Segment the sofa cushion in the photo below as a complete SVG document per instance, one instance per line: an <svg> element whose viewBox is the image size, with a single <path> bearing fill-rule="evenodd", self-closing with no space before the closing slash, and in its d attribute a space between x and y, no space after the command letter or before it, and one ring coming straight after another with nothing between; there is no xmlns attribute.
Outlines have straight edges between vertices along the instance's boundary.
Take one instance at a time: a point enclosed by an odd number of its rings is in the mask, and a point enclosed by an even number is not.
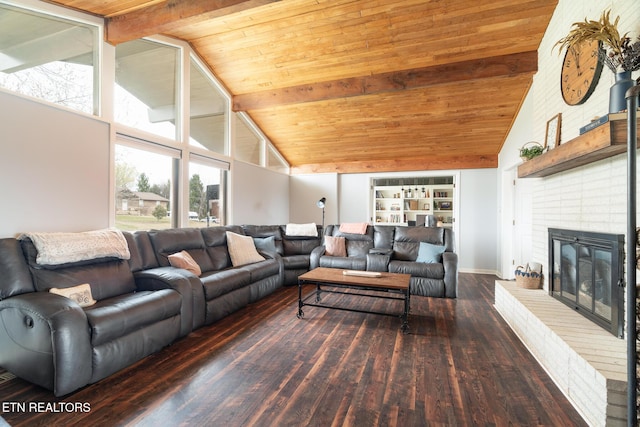
<svg viewBox="0 0 640 427"><path fill-rule="evenodd" d="M294 236L286 234L286 226L281 226L281 230L283 237L283 251L282 255L286 256L295 255L309 255L314 248L318 247L321 243L320 230L321 232L321 226L317 226L317 232L318 236Z"/></svg>
<svg viewBox="0 0 640 427"><path fill-rule="evenodd" d="M256 249L260 251L265 252L277 253L274 235L273 236L261 238L257 237L253 237L254 242Z"/></svg>
<svg viewBox="0 0 640 427"><path fill-rule="evenodd" d="M195 275L200 276L202 272L199 266L191 256L189 253L183 250L177 253L169 255L168 259L171 265L171 266L189 271Z"/></svg>
<svg viewBox="0 0 640 427"><path fill-rule="evenodd" d="M397 273L410 274L414 277L420 277L432 279L444 279L444 266L440 263L430 264L418 262L393 260L389 262L388 272L393 273Z"/></svg>
<svg viewBox="0 0 640 427"><path fill-rule="evenodd" d="M283 246L283 233L279 225L243 225L242 227L245 235L253 237L259 250L261 249L258 245L258 239L273 238L273 243L274 243L276 252L281 255L284 255Z"/></svg>
<svg viewBox="0 0 640 427"><path fill-rule="evenodd" d="M242 235L227 231L226 233L228 249L232 264L235 267L258 262L266 260L257 251L252 237Z"/></svg>
<svg viewBox="0 0 640 427"><path fill-rule="evenodd" d="M444 229L431 227L396 227L394 234L393 255L394 259L406 261L414 261L417 259L420 241L438 245L444 245Z"/></svg>
<svg viewBox="0 0 640 427"><path fill-rule="evenodd" d="M223 226L219 227L211 227L200 229L206 246L207 251L212 263L212 267L210 270L202 268L203 271L217 271L224 270L232 266L231 260L227 246L226 232L230 231L237 234L243 234L242 228L238 226Z"/></svg>
<svg viewBox="0 0 640 427"><path fill-rule="evenodd" d="M91 340L94 347L124 336L146 326L174 316L180 314L180 310L182 299L177 291L168 289L153 291L142 291L118 296L104 300L85 310L86 315L91 329Z"/></svg>
<svg viewBox="0 0 640 427"><path fill-rule="evenodd" d="M267 259L260 262L243 265L240 269L250 272L250 282L254 283L258 281L271 276L278 275L280 271L280 266L278 261L274 259Z"/></svg>
<svg viewBox="0 0 640 427"><path fill-rule="evenodd" d="M366 270L366 258L354 257L341 257L321 256L319 262L319 267L336 268L352 270L359 270L363 271Z"/></svg>
<svg viewBox="0 0 640 427"><path fill-rule="evenodd" d="M325 236L324 240L325 242L325 256L346 257L347 255L345 242L345 238L343 237Z"/></svg>
<svg viewBox="0 0 640 427"><path fill-rule="evenodd" d="M436 245L424 242L420 242L418 254L416 262L429 263L442 263L442 254L445 250L445 247L442 245Z"/></svg>
<svg viewBox="0 0 640 427"><path fill-rule="evenodd" d="M283 265L286 270L295 269L308 269L310 265L310 255L291 255L282 258Z"/></svg>
<svg viewBox="0 0 640 427"><path fill-rule="evenodd" d="M123 234L128 244L131 257L129 263L133 272L154 268L159 266L154 249L149 236L148 231L141 230L133 233L125 232Z"/></svg>
<svg viewBox="0 0 640 427"><path fill-rule="evenodd" d="M326 236L341 237L345 238L346 256L353 257L366 257L366 254L374 247L373 240L373 227L367 226L364 233L346 233L342 231L340 226L336 225L327 225L325 232L325 240Z"/></svg>
<svg viewBox="0 0 640 427"><path fill-rule="evenodd" d="M13 238L4 238L0 240L0 270L3 276L0 282L0 300L16 295L35 291L32 281L19 241Z"/></svg>
<svg viewBox="0 0 640 427"><path fill-rule="evenodd" d="M212 300L220 296L243 287L248 286L251 282L251 274L249 270L238 268L233 268L225 270L203 273L201 280L203 285L205 300L208 301Z"/></svg>
<svg viewBox="0 0 640 427"><path fill-rule="evenodd" d="M208 271L214 269L214 265L205 246L205 242L201 233L200 229L194 228L176 228L178 229L154 230L149 231L149 236L157 256L158 262L160 266L170 266L168 256L183 250L187 251L189 254L199 266L202 271Z"/></svg>

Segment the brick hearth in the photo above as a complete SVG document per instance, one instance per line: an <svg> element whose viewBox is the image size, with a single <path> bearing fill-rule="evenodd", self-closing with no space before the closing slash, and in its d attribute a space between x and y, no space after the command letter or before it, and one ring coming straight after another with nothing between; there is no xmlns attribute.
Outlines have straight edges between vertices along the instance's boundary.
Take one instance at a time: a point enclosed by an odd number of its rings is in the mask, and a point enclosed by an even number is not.
<svg viewBox="0 0 640 427"><path fill-rule="evenodd" d="M626 340L617 338L600 327L553 298L544 289L534 290L520 288L512 281L495 281L495 307L509 325L562 391L591 426L626 426Z"/></svg>

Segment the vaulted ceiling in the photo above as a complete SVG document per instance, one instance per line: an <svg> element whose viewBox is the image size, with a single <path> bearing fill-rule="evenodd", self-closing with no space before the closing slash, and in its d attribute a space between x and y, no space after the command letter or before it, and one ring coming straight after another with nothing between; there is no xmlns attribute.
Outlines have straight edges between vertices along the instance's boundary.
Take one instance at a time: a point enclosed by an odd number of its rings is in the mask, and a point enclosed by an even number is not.
<svg viewBox="0 0 640 427"><path fill-rule="evenodd" d="M106 39L113 45L158 33L188 41L233 96L233 110L247 112L290 164L293 173L337 172L341 173L486 168L497 167L499 153L537 69L537 50L558 0L370 0L58 0L54 3L106 17Z"/></svg>

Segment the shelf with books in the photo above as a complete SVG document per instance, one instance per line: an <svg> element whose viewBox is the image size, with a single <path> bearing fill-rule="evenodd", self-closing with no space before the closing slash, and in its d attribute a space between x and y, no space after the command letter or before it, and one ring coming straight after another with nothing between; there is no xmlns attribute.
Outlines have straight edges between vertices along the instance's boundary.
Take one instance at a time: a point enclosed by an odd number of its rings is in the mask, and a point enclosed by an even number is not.
<svg viewBox="0 0 640 427"><path fill-rule="evenodd" d="M453 223L453 183L443 185L389 186L374 187L373 221L377 224L411 225L424 224L427 216L436 214L436 208L442 212L438 216L443 223Z"/></svg>

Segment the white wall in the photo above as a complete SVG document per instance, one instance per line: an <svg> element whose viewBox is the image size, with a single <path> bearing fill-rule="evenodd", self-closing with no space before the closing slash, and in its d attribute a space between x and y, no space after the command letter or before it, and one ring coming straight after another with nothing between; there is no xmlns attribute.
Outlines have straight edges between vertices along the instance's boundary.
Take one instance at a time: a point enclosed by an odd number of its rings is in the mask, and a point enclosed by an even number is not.
<svg viewBox="0 0 640 427"><path fill-rule="evenodd" d="M328 200L325 224L348 222L371 222L371 177L460 175L460 191L458 215L460 230L457 247L459 258L459 268L462 271L488 273L497 273L497 228L498 202L496 181L497 177L495 168L458 171L419 171L396 173L366 174L346 174L292 175L291 180L291 212L290 217L292 222L320 222L320 214L314 204L319 197L326 196ZM339 200L339 206L334 202Z"/></svg>
<svg viewBox="0 0 640 427"><path fill-rule="evenodd" d="M474 170L461 170L460 175L460 180L458 184L460 188L459 209L459 218L455 219L459 222L459 241L457 250L459 259L459 270L465 272L472 272L497 274L498 243L496 218L498 214L498 201L496 189L497 173L496 169L476 169Z"/></svg>
<svg viewBox="0 0 640 427"><path fill-rule="evenodd" d="M289 176L254 165L235 160L232 164L229 192L232 205L227 223L232 224L253 224L260 225L287 224L289 217Z"/></svg>
<svg viewBox="0 0 640 427"><path fill-rule="evenodd" d="M331 172L330 174L294 175L290 177L290 200L289 221L295 223L307 223L314 222L319 225L322 224L322 209L318 208L316 204L318 200L324 197L326 198L325 209L325 225L338 223L339 198L338 183L338 175Z"/></svg>
<svg viewBox="0 0 640 427"><path fill-rule="evenodd" d="M622 33L628 32L635 41L640 33L640 8L637 0L594 0L587 2L580 0L560 0L548 29L540 45L538 70L527 98L501 152L499 166L500 174L506 173L519 162L514 155L523 143L533 140L543 143L547 120L562 112L561 144L579 135L579 128L595 117L608 113L609 88L615 80L612 72L604 66L597 88L584 105L567 106L562 99L559 86L561 67L564 53L552 48L557 41L568 33L572 23L586 19L598 20L603 10L611 9L612 20L620 16L618 27ZM547 229L551 227L566 228L623 234L626 229L626 155L622 154L615 157L543 178L528 178L529 185L523 186L531 196L516 192L515 197L532 197L530 211L522 214L532 218L532 237L513 236L528 249L521 252L531 254L532 260L548 265L547 238ZM502 228L501 247L508 251L508 229ZM506 207L515 201L502 199L501 204ZM637 71L632 77L639 77ZM501 191L503 195L509 192Z"/></svg>
<svg viewBox="0 0 640 427"><path fill-rule="evenodd" d="M73 113L8 93L0 91L0 127L2 135L0 145L0 202L2 207L0 215L0 237L14 237L20 233L30 231L79 231L109 227L109 200L110 165L109 125L89 116Z"/></svg>

